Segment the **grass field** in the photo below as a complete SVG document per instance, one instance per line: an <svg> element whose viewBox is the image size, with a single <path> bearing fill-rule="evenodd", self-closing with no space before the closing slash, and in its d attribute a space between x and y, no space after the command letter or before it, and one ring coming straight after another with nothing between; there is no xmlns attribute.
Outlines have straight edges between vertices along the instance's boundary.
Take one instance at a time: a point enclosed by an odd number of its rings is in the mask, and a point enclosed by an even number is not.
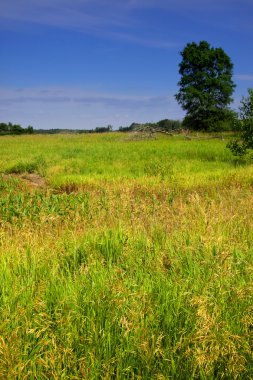
<svg viewBox="0 0 253 380"><path fill-rule="evenodd" d="M138 140L134 134L110 134L0 137L0 315L0 379L229 379L253 379L253 373L253 178L253 167L250 163L237 161L226 148L226 140L187 140L182 136L159 136L153 140Z"/></svg>

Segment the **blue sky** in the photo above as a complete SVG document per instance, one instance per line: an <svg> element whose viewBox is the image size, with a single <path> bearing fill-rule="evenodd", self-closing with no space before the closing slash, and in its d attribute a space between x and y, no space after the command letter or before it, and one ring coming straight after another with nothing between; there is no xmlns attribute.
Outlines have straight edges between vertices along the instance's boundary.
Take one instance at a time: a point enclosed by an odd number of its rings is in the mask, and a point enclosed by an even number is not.
<svg viewBox="0 0 253 380"><path fill-rule="evenodd" d="M233 108L237 108L241 98L253 84L253 0L175 0L0 0L0 121L18 123L24 126L31 125L35 128L74 128L87 129L111 124L116 128L136 122L157 121L164 118L183 119L184 113L175 101L174 94L178 91L180 52L188 42L205 40L215 47L222 47L234 63L234 80L237 86L234 95Z"/></svg>

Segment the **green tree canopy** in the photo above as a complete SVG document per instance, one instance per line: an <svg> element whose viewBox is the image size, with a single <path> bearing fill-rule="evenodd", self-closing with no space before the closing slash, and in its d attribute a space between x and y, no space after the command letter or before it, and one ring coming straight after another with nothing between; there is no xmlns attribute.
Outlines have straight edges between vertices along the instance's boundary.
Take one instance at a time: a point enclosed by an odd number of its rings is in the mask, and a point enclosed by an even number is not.
<svg viewBox="0 0 253 380"><path fill-rule="evenodd" d="M232 100L232 95L235 85L232 80L233 68L233 64L222 48L216 48L210 47L209 43L205 41L201 41L198 45L194 42L188 43L181 53L182 60L179 66L179 71L181 78L178 84L180 87L179 91L175 96L178 102L187 113L184 122L188 127L199 130L220 130L222 124L232 116L231 111L228 107Z"/></svg>
<svg viewBox="0 0 253 380"><path fill-rule="evenodd" d="M239 118L237 124L237 128L240 132L240 137L236 140L231 141L227 146L228 146L234 155L239 156L243 156L247 154L249 149L253 149L253 88L248 89L248 96L242 98L241 103L239 109Z"/></svg>
<svg viewBox="0 0 253 380"><path fill-rule="evenodd" d="M21 125L17 124L13 124L9 122L8 124L6 123L1 122L0 125L0 135L10 134L13 135L26 134L30 134L34 133L33 127L31 126L26 127L28 128L22 128Z"/></svg>

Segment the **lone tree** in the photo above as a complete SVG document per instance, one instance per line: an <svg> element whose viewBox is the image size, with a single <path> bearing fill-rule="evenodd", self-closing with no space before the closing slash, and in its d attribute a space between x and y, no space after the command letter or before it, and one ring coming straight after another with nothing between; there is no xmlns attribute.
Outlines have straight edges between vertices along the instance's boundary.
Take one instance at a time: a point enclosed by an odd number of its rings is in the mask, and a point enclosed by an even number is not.
<svg viewBox="0 0 253 380"><path fill-rule="evenodd" d="M222 48L211 48L209 43L205 41L201 41L198 45L194 42L188 43L181 53L182 60L179 66L179 71L181 78L178 84L180 87L179 91L175 96L178 102L187 113L183 123L186 126L193 129L206 131L223 129L224 124L233 117L233 113L228 107L233 99L231 98L235 85L232 80L233 68L233 64Z"/></svg>
<svg viewBox="0 0 253 380"><path fill-rule="evenodd" d="M239 108L239 117L237 123L237 129L240 133L240 137L236 140L232 140L227 146L235 156L243 157L247 154L249 149L253 149L253 87L248 90L248 96L242 98L240 107Z"/></svg>

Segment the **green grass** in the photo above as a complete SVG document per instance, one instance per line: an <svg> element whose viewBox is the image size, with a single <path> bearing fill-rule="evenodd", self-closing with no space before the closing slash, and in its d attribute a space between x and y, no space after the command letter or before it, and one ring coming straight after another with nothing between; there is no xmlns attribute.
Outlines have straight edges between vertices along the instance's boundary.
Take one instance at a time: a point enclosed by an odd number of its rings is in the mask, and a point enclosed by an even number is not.
<svg viewBox="0 0 253 380"><path fill-rule="evenodd" d="M192 177L202 181L222 178L226 172L239 174L244 169L236 167L236 162L228 149L224 149L224 141L215 140L193 141L188 141L179 136L171 138L160 136L158 140L136 141L129 141L124 135L115 133L110 135L71 136L67 135L57 136L8 137L2 138L0 157L2 162L1 170L5 172L37 171L43 173L55 185L60 185L68 182L75 183L98 182L102 180L111 181L119 181L133 179L141 181L157 181L161 180L179 182L190 181Z"/></svg>
<svg viewBox="0 0 253 380"><path fill-rule="evenodd" d="M240 379L251 379L253 375L252 339L253 319L253 292L252 167L250 163L236 162L225 147L226 141L213 140L187 141L182 137L160 137L156 140L144 141L133 141L122 134L84 136L45 136L5 137L0 140L1 177L0 182L0 379ZM48 184L46 188L35 187L28 181L32 172L45 176Z"/></svg>

